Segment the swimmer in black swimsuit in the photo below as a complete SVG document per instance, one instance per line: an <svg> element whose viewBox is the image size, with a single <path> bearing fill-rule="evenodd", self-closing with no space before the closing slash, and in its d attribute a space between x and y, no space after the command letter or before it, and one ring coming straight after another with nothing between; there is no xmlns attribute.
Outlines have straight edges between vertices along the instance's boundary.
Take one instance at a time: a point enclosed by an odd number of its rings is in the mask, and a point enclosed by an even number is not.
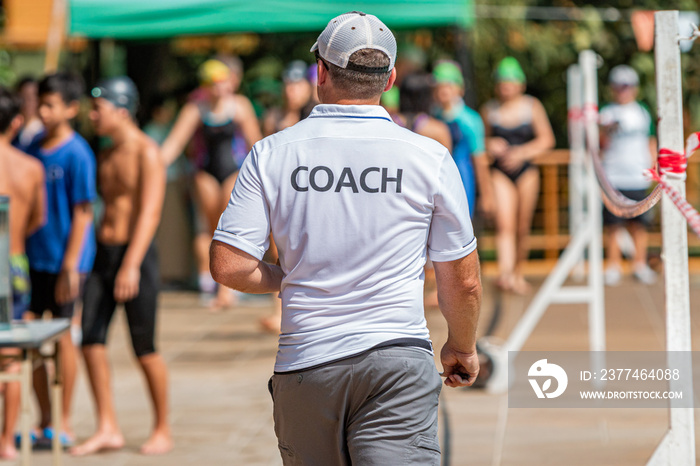
<svg viewBox="0 0 700 466"><path fill-rule="evenodd" d="M182 109L169 135L162 145L161 153L166 165L172 163L194 137L204 150L194 151L197 158L194 162L198 169L195 173L193 183L194 195L198 208L202 214L209 239L213 236L219 218L228 203L236 178L238 165L234 158L234 148L237 133L243 134L247 151L251 149L254 143L261 139L261 135L256 116L250 101L245 97L234 93L231 69L219 60L208 60L200 67L199 74L202 87L195 92L190 101ZM216 298L212 303L212 309L228 308L234 303L230 290L220 286ZM200 269L208 270L209 263L200 264ZM208 260L208 256L202 258Z"/></svg>
<svg viewBox="0 0 700 466"><path fill-rule="evenodd" d="M202 117L202 134L206 150L205 159L202 164L202 170L212 175L222 185L228 178L238 171L238 167L234 159L232 151L234 139L236 132L236 126L233 120L233 116L225 114L220 122L206 105L202 105L200 110Z"/></svg>
<svg viewBox="0 0 700 466"><path fill-rule="evenodd" d="M495 74L497 99L489 102L481 109L482 117L485 123L487 152L493 160L491 174L494 190L497 229L496 248L498 252L499 276L497 285L505 290L523 294L530 289L522 274L521 266L528 256L527 240L530 232L532 219L539 194L539 172L532 164L533 158L554 146L554 136L545 111L541 103L533 97L525 95L525 76L518 62L513 57L507 57L499 64Z"/></svg>

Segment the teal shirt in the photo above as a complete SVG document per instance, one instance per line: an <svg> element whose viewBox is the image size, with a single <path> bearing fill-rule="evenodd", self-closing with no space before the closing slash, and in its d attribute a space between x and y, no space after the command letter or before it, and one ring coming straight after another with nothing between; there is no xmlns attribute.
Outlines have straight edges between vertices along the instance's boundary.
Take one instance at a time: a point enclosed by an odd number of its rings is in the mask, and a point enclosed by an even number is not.
<svg viewBox="0 0 700 466"><path fill-rule="evenodd" d="M476 199L476 182L472 158L476 156L482 156L485 152L485 134L483 122L479 114L467 106L462 99L458 99L449 111L439 111L436 116L449 126L453 142L452 155L460 173L469 203L470 212L474 212Z"/></svg>
<svg viewBox="0 0 700 466"><path fill-rule="evenodd" d="M449 111L438 111L438 118L447 123L456 122L462 133L467 139L471 156L482 155L485 151L485 132L483 122L479 113L467 106L462 99L458 99Z"/></svg>

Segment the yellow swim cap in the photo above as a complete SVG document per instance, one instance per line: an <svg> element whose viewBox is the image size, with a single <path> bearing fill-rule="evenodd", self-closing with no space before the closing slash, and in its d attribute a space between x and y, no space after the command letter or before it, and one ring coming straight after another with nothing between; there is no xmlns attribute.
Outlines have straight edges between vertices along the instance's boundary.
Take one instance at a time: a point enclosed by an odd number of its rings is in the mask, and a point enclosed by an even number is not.
<svg viewBox="0 0 700 466"><path fill-rule="evenodd" d="M204 85L209 85L218 82L224 81L230 78L231 71L225 64L220 61L213 59L211 59L204 62L199 68L198 72L200 83Z"/></svg>

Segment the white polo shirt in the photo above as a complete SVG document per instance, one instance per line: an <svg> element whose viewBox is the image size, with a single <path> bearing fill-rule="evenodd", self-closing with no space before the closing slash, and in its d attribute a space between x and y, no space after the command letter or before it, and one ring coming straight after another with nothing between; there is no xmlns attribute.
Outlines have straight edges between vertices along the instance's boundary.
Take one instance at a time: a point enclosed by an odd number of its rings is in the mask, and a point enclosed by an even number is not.
<svg viewBox="0 0 700 466"><path fill-rule="evenodd" d="M261 260L269 244L269 235L272 230L284 276L281 288L283 315L275 372L285 372L306 368L352 356L387 341L400 338L430 339L423 310L423 270L427 253L436 262L457 260L476 250L476 243L469 215L467 199L457 167L447 149L439 143L397 126L381 106L318 105L306 120L256 143L242 166L228 206L221 217L213 239L229 244Z"/></svg>
<svg viewBox="0 0 700 466"><path fill-rule="evenodd" d="M608 140L608 145L603 151L603 167L608 178L613 186L618 189L631 190L643 190L649 188L651 183L643 173L652 166L652 156L650 152L649 141L654 132L654 123L649 112L642 103L634 101L624 105L612 103L601 108L599 116L600 124L610 128L610 134Z"/></svg>

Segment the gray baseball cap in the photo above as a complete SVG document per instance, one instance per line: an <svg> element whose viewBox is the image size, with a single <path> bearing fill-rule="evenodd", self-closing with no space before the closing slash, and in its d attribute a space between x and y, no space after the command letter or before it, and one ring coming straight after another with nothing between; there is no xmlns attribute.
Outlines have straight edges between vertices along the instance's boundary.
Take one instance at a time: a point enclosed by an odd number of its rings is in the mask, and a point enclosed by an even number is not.
<svg viewBox="0 0 700 466"><path fill-rule="evenodd" d="M632 67L625 65L618 65L613 68L610 72L609 77L609 81L610 85L627 86L639 86L639 78L637 73Z"/></svg>
<svg viewBox="0 0 700 466"><path fill-rule="evenodd" d="M317 41L309 51L318 52L321 58L341 68L345 68L363 72L376 73L384 73L393 69L396 58L397 44L394 36L387 26L375 16L356 11L352 11L333 18L319 36ZM384 52L390 59L390 65L380 69L363 67L349 63L349 57L355 52L365 48L378 50Z"/></svg>

